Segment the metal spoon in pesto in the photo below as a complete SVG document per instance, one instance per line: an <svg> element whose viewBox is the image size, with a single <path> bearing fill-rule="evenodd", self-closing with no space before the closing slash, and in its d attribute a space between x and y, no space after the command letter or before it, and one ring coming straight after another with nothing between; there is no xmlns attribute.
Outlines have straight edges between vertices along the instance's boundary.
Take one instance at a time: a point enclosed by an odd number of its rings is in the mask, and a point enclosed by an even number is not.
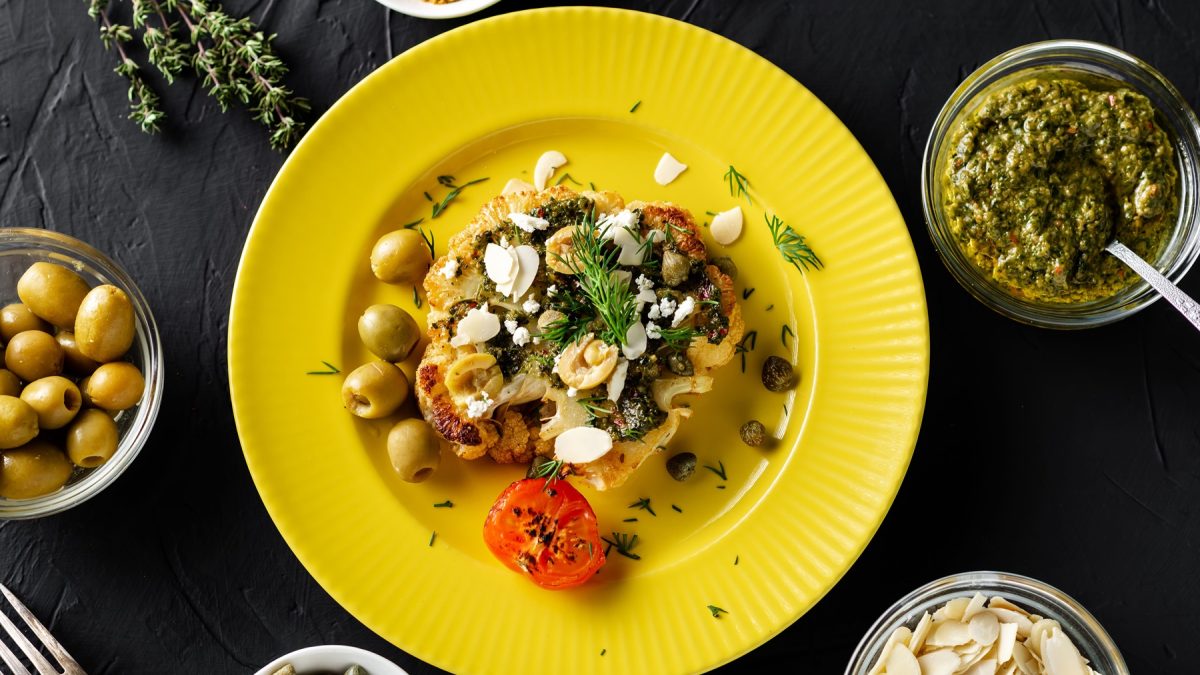
<svg viewBox="0 0 1200 675"><path fill-rule="evenodd" d="M1107 251L1122 261L1146 281L1193 324L1200 331L1200 304L1193 299L1129 248L1118 241L1114 240L1105 247Z"/></svg>

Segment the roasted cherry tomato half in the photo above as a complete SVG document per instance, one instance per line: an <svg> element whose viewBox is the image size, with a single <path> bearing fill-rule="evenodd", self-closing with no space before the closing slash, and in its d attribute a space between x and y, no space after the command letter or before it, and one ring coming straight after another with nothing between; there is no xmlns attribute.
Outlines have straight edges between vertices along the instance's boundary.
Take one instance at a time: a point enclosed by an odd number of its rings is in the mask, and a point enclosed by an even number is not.
<svg viewBox="0 0 1200 675"><path fill-rule="evenodd" d="M514 482L503 491L489 512L484 525L484 540L491 552L509 568L527 577L541 587L551 589L570 588L584 583L594 575L605 562L596 515L584 496L565 480L538 478L529 478Z"/></svg>

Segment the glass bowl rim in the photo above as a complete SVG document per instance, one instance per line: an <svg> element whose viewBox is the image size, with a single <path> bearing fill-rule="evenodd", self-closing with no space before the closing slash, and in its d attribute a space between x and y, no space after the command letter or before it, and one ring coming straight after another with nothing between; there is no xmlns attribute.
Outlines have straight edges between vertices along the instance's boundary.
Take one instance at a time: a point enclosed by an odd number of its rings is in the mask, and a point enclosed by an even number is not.
<svg viewBox="0 0 1200 675"><path fill-rule="evenodd" d="M1176 252L1166 251L1154 264L1175 283L1185 276L1200 256L1200 120L1179 90L1154 67L1123 50L1097 42L1072 39L1056 39L1025 44L999 54L975 69L955 87L936 117L928 136L921 162L921 200L928 233L941 261L958 283L974 298L1002 316L1033 326L1057 329L1081 329L1109 324L1132 315L1157 301L1162 296L1141 280L1109 297L1085 303L1043 303L1020 299L990 280L966 257L951 238L940 204L935 203L936 181L941 170L932 165L938 161L955 122L970 109L971 104L998 82L1013 84L1022 73L1057 67L1067 71L1088 72L1081 66L1090 64L1121 76L1107 75L1148 96L1146 88L1133 78L1142 78L1157 90L1149 96L1170 101L1170 111L1157 110L1171 139L1179 171L1179 211L1169 244L1179 239Z"/></svg>
<svg viewBox="0 0 1200 675"><path fill-rule="evenodd" d="M0 229L0 251L23 247L35 250L44 255L86 264L104 274L107 282L118 286L129 296L135 312L136 341L141 355L139 364L146 380L146 390L128 429L121 435L117 450L112 459L80 480L48 495L24 500L0 500L0 521L42 518L68 510L94 497L114 482L136 458L148 440L161 407L164 382L164 362L161 338L149 304L137 285L120 264L91 245L67 234L38 228L4 227Z"/></svg>

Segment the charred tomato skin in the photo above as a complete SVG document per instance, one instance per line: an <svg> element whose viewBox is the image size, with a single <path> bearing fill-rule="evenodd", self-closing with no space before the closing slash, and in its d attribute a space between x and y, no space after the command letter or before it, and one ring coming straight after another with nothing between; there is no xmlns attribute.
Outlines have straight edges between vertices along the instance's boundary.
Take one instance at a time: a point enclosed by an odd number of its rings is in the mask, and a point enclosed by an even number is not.
<svg viewBox="0 0 1200 675"><path fill-rule="evenodd" d="M550 589L566 589L585 583L602 567L605 561L596 515L584 496L564 479L527 478L511 483L500 495L487 515L483 529L484 541L493 555L510 569L528 578L540 587Z"/></svg>

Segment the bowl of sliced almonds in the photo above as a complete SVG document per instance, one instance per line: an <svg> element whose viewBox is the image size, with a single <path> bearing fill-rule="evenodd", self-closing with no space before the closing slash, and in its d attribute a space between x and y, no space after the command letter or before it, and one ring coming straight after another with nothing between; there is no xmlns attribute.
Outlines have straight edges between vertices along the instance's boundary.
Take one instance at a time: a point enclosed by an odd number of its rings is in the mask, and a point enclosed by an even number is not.
<svg viewBox="0 0 1200 675"><path fill-rule="evenodd" d="M1117 647L1098 621L1079 603L1061 591L1035 579L1009 573L982 571L952 575L926 584L896 602L872 626L857 647L846 670L847 675L1126 675L1130 673Z"/></svg>

